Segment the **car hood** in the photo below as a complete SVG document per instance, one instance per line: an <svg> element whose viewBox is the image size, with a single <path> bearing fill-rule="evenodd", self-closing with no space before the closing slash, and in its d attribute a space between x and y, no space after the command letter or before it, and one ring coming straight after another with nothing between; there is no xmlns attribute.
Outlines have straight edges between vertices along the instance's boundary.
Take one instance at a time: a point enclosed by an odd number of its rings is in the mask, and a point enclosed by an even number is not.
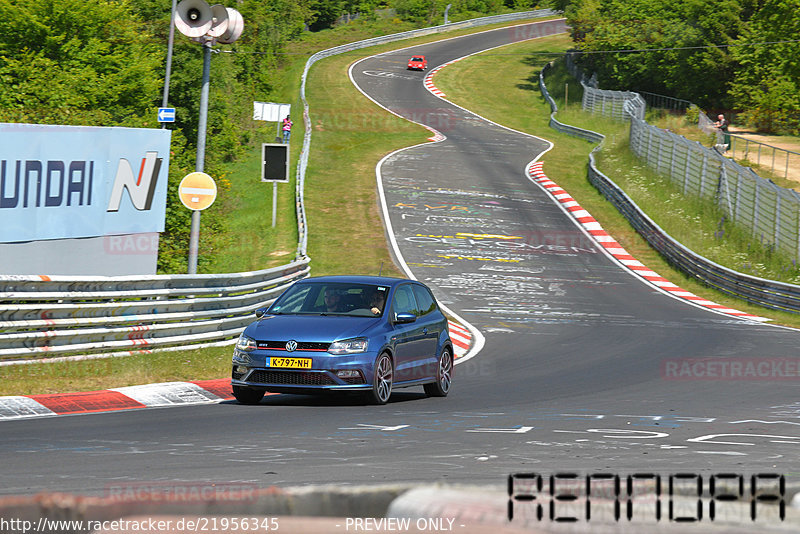
<svg viewBox="0 0 800 534"><path fill-rule="evenodd" d="M246 328L245 334L259 341L277 341L290 340L314 342L330 342L359 336L364 334L366 330L380 323L380 319L368 317L304 315L266 315Z"/></svg>

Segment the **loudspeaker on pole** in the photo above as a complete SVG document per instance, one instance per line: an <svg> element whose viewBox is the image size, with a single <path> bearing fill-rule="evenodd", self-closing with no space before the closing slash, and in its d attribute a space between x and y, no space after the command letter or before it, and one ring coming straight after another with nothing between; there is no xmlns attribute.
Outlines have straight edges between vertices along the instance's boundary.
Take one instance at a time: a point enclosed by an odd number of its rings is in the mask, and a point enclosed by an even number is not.
<svg viewBox="0 0 800 534"><path fill-rule="evenodd" d="M192 38L202 37L212 28L213 22L213 13L211 7L203 0L182 0L176 7L175 27L183 34Z"/></svg>
<svg viewBox="0 0 800 534"><path fill-rule="evenodd" d="M216 40L220 43L227 44L235 42L241 35L243 30L244 24L242 15L235 9L226 7L228 15L228 22L226 31Z"/></svg>
<svg viewBox="0 0 800 534"><path fill-rule="evenodd" d="M223 35L227 31L229 23L228 12L227 8L218 3L211 6L212 16L212 25L206 35L207 35L213 38L217 38Z"/></svg>

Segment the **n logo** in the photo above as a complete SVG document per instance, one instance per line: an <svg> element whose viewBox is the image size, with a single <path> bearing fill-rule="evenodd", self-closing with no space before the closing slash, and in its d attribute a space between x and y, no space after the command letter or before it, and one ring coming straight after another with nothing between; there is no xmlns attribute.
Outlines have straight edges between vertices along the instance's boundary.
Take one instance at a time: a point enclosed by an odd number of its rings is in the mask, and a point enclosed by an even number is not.
<svg viewBox="0 0 800 534"><path fill-rule="evenodd" d="M139 169L138 178L134 178L133 170L130 163L124 158L120 158L108 206L107 212L115 212L119 210L124 190L127 189L134 207L139 211L150 210L158 179L162 158L157 158L158 152L146 152Z"/></svg>

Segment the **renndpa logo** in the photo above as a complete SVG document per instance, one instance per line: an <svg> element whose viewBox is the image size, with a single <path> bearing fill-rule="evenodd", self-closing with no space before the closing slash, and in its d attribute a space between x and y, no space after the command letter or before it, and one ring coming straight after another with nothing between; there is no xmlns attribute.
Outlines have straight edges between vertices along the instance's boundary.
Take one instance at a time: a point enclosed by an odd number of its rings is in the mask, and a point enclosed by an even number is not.
<svg viewBox="0 0 800 534"><path fill-rule="evenodd" d="M148 151L142 160L139 168L138 177L134 176L133 168L127 159L120 158L107 210L109 212L117 212L120 206L124 190L127 189L134 207L138 210L143 211L150 210L154 195L163 158L157 158L158 153Z"/></svg>

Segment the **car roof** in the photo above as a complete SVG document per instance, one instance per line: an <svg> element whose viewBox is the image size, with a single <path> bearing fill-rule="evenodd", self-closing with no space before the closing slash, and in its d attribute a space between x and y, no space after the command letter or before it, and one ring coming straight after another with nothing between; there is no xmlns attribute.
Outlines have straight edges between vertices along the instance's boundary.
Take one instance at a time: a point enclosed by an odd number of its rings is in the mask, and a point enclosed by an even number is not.
<svg viewBox="0 0 800 534"><path fill-rule="evenodd" d="M330 275L326 276L309 277L296 282L300 283L357 283L379 285L392 286L392 287L404 282L419 282L406 278L402 278L379 276L357 275Z"/></svg>

